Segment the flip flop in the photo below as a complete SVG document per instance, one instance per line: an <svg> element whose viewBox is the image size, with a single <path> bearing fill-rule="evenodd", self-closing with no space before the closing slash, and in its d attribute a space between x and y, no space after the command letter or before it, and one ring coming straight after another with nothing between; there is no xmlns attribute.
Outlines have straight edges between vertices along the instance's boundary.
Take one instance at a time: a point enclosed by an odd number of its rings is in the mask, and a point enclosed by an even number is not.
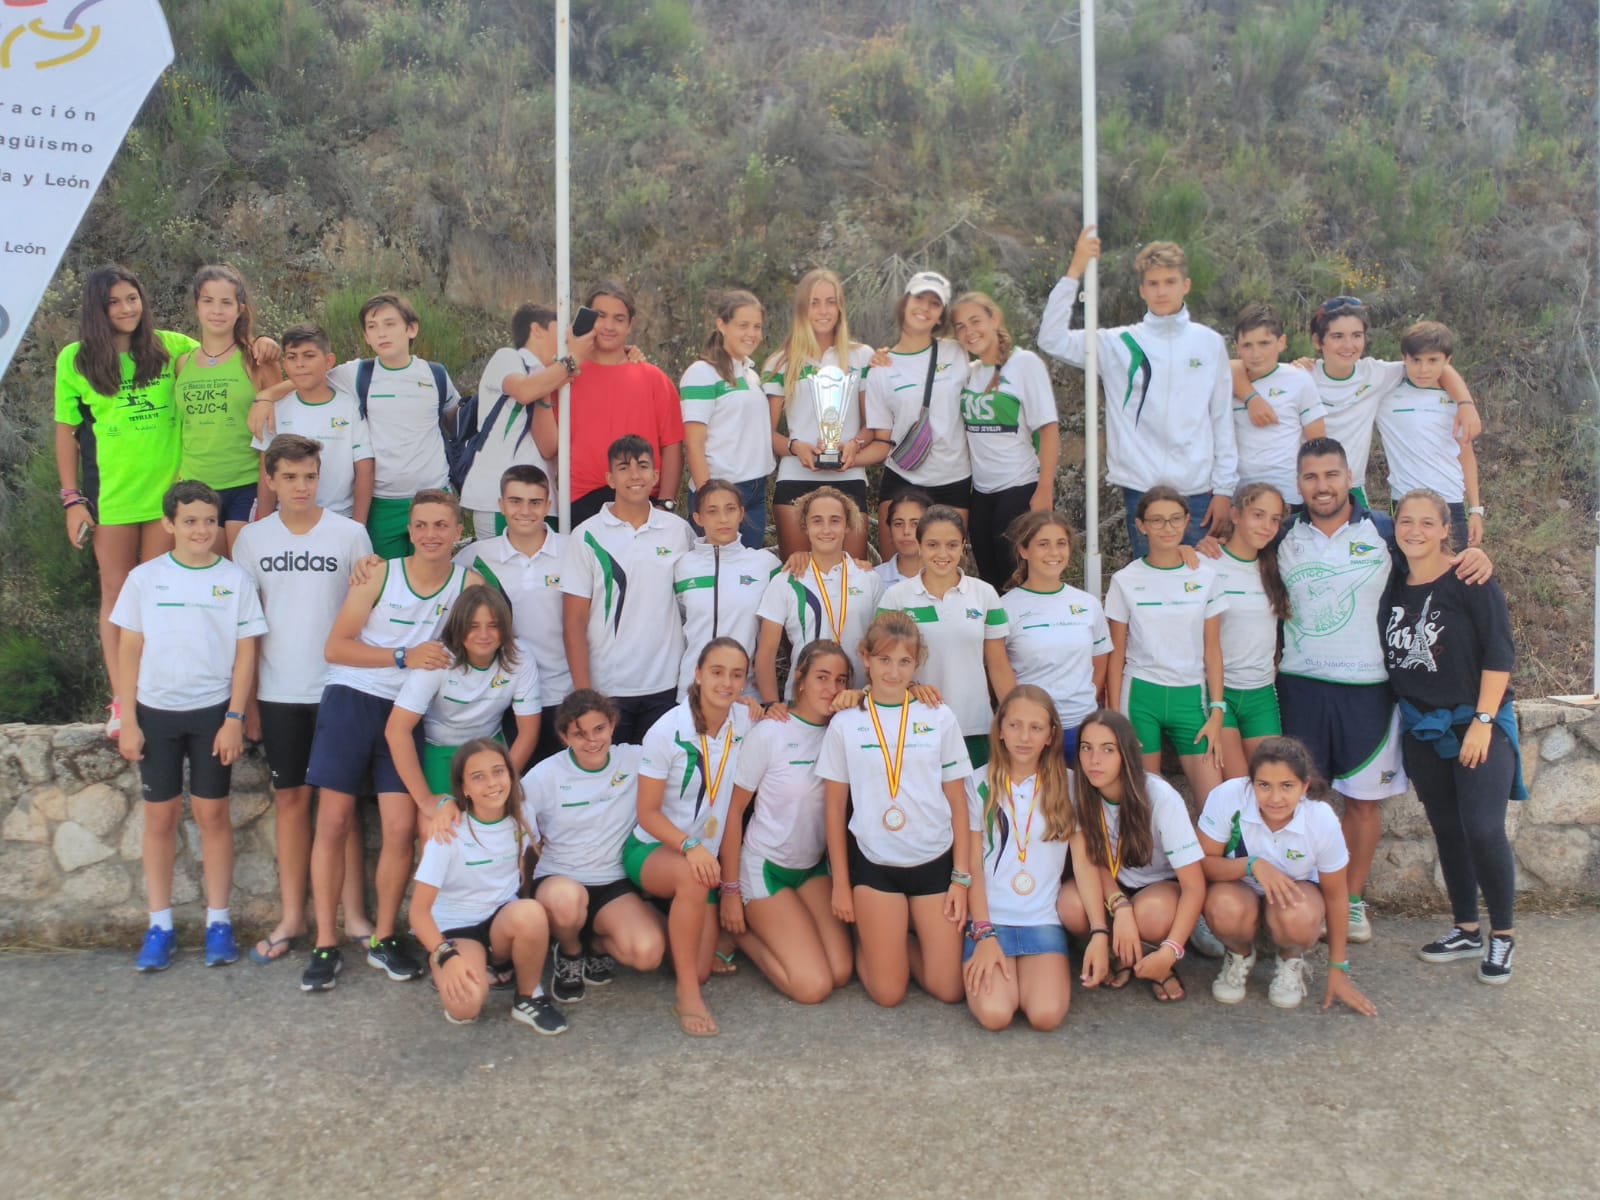
<svg viewBox="0 0 1600 1200"><path fill-rule="evenodd" d="M1114 990L1123 990L1134 976L1134 967L1114 960L1104 986Z"/></svg>
<svg viewBox="0 0 1600 1200"><path fill-rule="evenodd" d="M267 946L267 952L263 955L256 946L252 946L248 952L250 961L259 965L269 965L284 957L290 952L302 948L306 935L302 934L277 939L263 938L262 942ZM277 947L285 947L280 951L274 953Z"/></svg>
<svg viewBox="0 0 1600 1200"><path fill-rule="evenodd" d="M513 963L509 962L488 964L488 974L491 990L503 990L513 986L515 981L515 968Z"/></svg>
<svg viewBox="0 0 1600 1200"><path fill-rule="evenodd" d="M717 950L714 954L714 961L710 972L716 976L729 976L736 975L739 971L739 967L735 960L735 952L724 953Z"/></svg>
<svg viewBox="0 0 1600 1200"><path fill-rule="evenodd" d="M698 1038L716 1037L720 1032L709 1012L701 1013L684 1013L675 1003L671 1008L671 1012L678 1022L681 1031L688 1036ZM691 1028L690 1022L708 1022L711 1028Z"/></svg>
<svg viewBox="0 0 1600 1200"><path fill-rule="evenodd" d="M1186 999L1187 993L1182 981L1175 969L1165 979L1158 981L1151 981L1150 986L1152 998L1159 1003L1176 1003ZM1168 985L1175 982L1178 987L1178 994L1172 995L1168 990Z"/></svg>

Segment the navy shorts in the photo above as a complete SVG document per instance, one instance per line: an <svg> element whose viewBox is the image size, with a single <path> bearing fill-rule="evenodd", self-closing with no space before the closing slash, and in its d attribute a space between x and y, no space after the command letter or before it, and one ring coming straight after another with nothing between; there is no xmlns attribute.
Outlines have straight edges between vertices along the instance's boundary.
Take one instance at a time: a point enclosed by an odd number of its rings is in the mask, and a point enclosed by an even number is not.
<svg viewBox="0 0 1600 1200"><path fill-rule="evenodd" d="M222 503L219 518L220 523L236 522L247 523L250 519L257 497L257 483L251 483L217 490Z"/></svg>
<svg viewBox="0 0 1600 1200"><path fill-rule="evenodd" d="M1406 789L1394 697L1388 683L1344 684L1280 674L1276 682L1284 733L1303 741L1324 781L1345 796L1362 800L1377 800L1400 794Z"/></svg>
<svg viewBox="0 0 1600 1200"><path fill-rule="evenodd" d="M407 789L396 771L385 736L385 729L394 701L365 693L341 684L326 685L318 709L314 736L304 782L339 793L357 795L369 778L375 793L407 793ZM415 729L419 760L422 728L419 722Z"/></svg>
<svg viewBox="0 0 1600 1200"><path fill-rule="evenodd" d="M231 791L231 767L223 765L213 751L214 740L224 721L229 704L225 701L216 705L185 711L155 709L136 703L135 712L144 739L143 758L139 764L143 799L150 802L168 802L180 797L184 789L184 762L188 762L190 795L204 799L226 799Z"/></svg>

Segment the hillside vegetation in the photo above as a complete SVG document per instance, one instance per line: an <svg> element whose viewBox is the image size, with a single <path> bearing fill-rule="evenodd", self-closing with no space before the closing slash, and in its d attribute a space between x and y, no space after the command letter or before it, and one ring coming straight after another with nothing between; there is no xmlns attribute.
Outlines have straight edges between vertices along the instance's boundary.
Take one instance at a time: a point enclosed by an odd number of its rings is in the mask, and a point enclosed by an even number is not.
<svg viewBox="0 0 1600 1200"><path fill-rule="evenodd" d="M1225 330L1244 302L1270 298L1299 330L1320 297L1354 291L1377 307L1376 353L1396 356L1399 329L1424 315L1450 323L1488 428L1479 445L1490 549L1514 606L1523 694L1589 690L1594 477L1595 13L1579 0L1102 0L1099 28L1103 320L1120 323L1140 315L1128 266L1138 243L1173 237L1191 253L1194 315ZM52 356L74 336L80 277L99 262L121 260L147 281L163 325L191 328L186 281L202 262L231 259L253 283L267 332L309 315L328 324L341 354L357 353L354 308L378 286L407 289L423 312L422 352L473 383L517 299L553 295L552 7L513 0L168 0L179 60L154 93L99 194L1 392L0 721L85 716L101 699L90 562L65 547L48 453ZM612 274L631 280L643 301L637 340L674 376L698 349L708 292L738 284L767 299L773 337L783 331L793 278L814 263L842 271L857 328L879 341L903 278L924 265L997 295L1025 343L1080 224L1078 6L1058 0L590 0L573 4L573 265L578 284ZM1082 519L1082 378L1061 372L1058 392L1067 431L1062 496ZM1117 518L1103 536L1113 566L1124 546Z"/></svg>

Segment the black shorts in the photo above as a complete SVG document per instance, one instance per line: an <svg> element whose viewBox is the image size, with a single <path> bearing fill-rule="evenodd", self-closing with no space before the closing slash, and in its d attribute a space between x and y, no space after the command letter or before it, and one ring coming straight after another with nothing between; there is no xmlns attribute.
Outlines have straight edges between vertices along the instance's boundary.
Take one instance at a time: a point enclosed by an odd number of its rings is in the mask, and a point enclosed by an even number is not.
<svg viewBox="0 0 1600 1200"><path fill-rule="evenodd" d="M184 789L184 762L188 762L190 795L205 799L226 799L231 792L231 767L223 765L213 753L214 740L224 721L228 706L225 702L199 709L180 711L155 709L136 703L136 717L144 739L143 758L139 765L144 801L166 802L180 798Z"/></svg>
<svg viewBox="0 0 1600 1200"><path fill-rule="evenodd" d="M947 505L963 510L970 509L972 480L970 476L950 483L935 485L914 484L898 474L890 467L885 467L880 481L879 494L879 504L888 503L907 490L918 489L927 493L935 504Z"/></svg>
<svg viewBox="0 0 1600 1200"><path fill-rule="evenodd" d="M638 696L611 697L621 712L613 732L613 744L641 744L652 725L676 705L676 688L669 688L657 693Z"/></svg>
<svg viewBox="0 0 1600 1200"><path fill-rule="evenodd" d="M338 793L360 795L369 777L375 793L406 793L390 754L384 731L394 702L339 684L326 685L318 710L310 757L303 781ZM420 762L422 730L420 721L414 730Z"/></svg>
<svg viewBox="0 0 1600 1200"><path fill-rule="evenodd" d="M304 785L317 719L318 705L314 703L298 703L258 701L262 740L273 790L296 789Z"/></svg>
<svg viewBox="0 0 1600 1200"><path fill-rule="evenodd" d="M529 765L531 767L561 752L564 747L555 728L556 705L542 707L540 732ZM512 735L507 741L508 746L515 741L515 732L513 727Z"/></svg>
<svg viewBox="0 0 1600 1200"><path fill-rule="evenodd" d="M953 850L948 850L929 862L910 867L889 866L875 863L865 857L853 836L848 838L848 860L852 887L866 887L876 891L913 897L945 894L950 887L953 867Z"/></svg>
<svg viewBox="0 0 1600 1200"><path fill-rule="evenodd" d="M832 481L826 480L795 479L777 481L774 486L772 502L774 506L793 506L805 495L824 486L832 486L855 501L864 515L867 509L867 484L864 479Z"/></svg>
<svg viewBox="0 0 1600 1200"><path fill-rule="evenodd" d="M490 929L493 922L507 905L515 901L509 901L497 908L487 919L470 926L453 928L441 931L442 937L448 940L472 940L481 944L488 951L490 944Z"/></svg>
<svg viewBox="0 0 1600 1200"><path fill-rule="evenodd" d="M1005 535L1012 522L1027 511L1038 484L1027 484L992 493L972 492L970 509L969 530L974 557L980 577L999 590L1016 566L1014 548Z"/></svg>
<svg viewBox="0 0 1600 1200"><path fill-rule="evenodd" d="M594 923L596 918L603 909L615 900L628 895L639 896L641 894L628 878L624 877L612 882L601 885L585 885L588 897L587 911L579 937L586 951L595 935Z"/></svg>

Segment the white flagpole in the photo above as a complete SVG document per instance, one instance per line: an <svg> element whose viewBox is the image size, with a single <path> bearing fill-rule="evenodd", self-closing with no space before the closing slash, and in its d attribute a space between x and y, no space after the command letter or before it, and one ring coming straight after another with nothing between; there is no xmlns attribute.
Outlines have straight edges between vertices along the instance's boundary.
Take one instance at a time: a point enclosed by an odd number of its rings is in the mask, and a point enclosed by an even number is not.
<svg viewBox="0 0 1600 1200"><path fill-rule="evenodd" d="M1083 277L1085 346L1085 590L1097 597L1101 596L1102 567L1099 540L1100 475L1098 441L1100 389L1098 379L1098 259L1091 259ZM1095 84L1096 70L1094 0L1080 0L1083 172L1083 225L1094 226L1098 223L1097 154L1097 129Z"/></svg>
<svg viewBox="0 0 1600 1200"><path fill-rule="evenodd" d="M556 299L558 355L567 355L567 335L571 320L570 213L570 158L569 135L570 90L570 0L557 0L555 7L556 33L555 105L556 111L555 146ZM558 516L561 532L571 533L571 435L570 386L564 383L558 397Z"/></svg>

